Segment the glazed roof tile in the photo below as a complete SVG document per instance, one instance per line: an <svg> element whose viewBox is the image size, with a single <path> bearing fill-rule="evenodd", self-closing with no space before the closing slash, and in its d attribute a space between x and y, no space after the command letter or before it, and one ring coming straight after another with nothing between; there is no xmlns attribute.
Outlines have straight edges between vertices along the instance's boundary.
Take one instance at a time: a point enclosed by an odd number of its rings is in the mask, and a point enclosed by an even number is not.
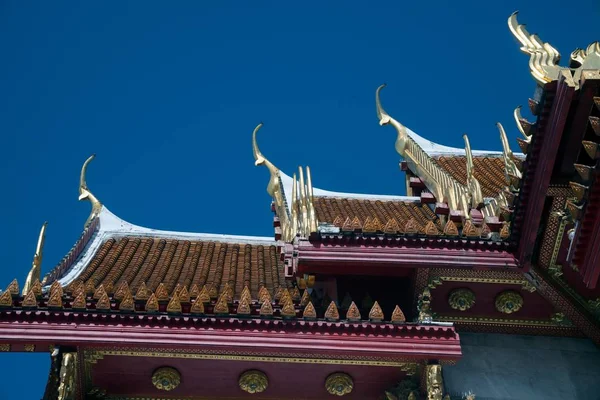
<svg viewBox="0 0 600 400"><path fill-rule="evenodd" d="M484 197L496 197L503 189L507 185L505 175L504 160L500 157L473 157L474 169L474 175L481 185L482 193ZM466 186L467 183L466 160L466 156L458 156L460 155L448 156L446 155L435 158L436 162L458 181Z"/></svg>
<svg viewBox="0 0 600 400"><path fill-rule="evenodd" d="M431 209L426 205L421 203L409 201L389 201L345 198L325 197L315 197L314 202L315 210L319 221L329 223L342 228L347 219L352 221L357 219L362 229L367 222L377 219L383 228L389 223L395 220L402 232L411 219L416 225L419 233L424 233L427 225L431 220L440 231L442 228L440 221Z"/></svg>

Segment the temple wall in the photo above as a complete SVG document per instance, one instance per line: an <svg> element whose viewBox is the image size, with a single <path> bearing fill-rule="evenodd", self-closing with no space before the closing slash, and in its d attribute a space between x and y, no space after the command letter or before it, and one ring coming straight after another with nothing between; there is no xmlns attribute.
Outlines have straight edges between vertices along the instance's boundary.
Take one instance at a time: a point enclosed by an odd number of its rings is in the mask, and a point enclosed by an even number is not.
<svg viewBox="0 0 600 400"><path fill-rule="evenodd" d="M447 390L452 394L457 394L472 390L476 395L477 400L533 400L600 399L600 349L587 339L515 335L461 333L461 341L464 357L454 366L444 367L444 379Z"/></svg>

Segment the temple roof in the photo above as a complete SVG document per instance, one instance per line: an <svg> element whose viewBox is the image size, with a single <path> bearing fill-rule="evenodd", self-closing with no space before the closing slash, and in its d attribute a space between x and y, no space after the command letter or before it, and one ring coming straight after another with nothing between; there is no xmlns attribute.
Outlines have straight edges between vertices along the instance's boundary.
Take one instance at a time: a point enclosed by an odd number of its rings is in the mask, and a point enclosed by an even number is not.
<svg viewBox="0 0 600 400"><path fill-rule="evenodd" d="M247 284L256 290L259 280L272 285L276 282L283 281L282 272L277 260L276 241L269 237L262 237L180 232L157 230L138 226L127 222L116 216L103 206L97 218L92 221L74 248L78 249L69 263L61 262L57 268L48 274L45 284L49 285L57 278L63 287L76 280L90 281L96 286L111 283L116 286L125 280L135 290L144 281L152 291L162 282L169 287L184 283L199 284L212 283L216 276L225 283L232 277L240 291L243 287L245 274L244 266L250 261ZM84 240L87 231L92 231L88 239ZM279 272L272 273L273 268ZM263 272L259 273L259 265Z"/></svg>
<svg viewBox="0 0 600 400"><path fill-rule="evenodd" d="M482 193L484 197L494 197L507 186L505 175L505 170L504 161L501 154L498 156L477 156L473 157L474 169L474 175L481 185ZM462 155L443 155L435 158L435 160L441 167L452 175L456 180L465 185L467 184L467 165L466 156Z"/></svg>

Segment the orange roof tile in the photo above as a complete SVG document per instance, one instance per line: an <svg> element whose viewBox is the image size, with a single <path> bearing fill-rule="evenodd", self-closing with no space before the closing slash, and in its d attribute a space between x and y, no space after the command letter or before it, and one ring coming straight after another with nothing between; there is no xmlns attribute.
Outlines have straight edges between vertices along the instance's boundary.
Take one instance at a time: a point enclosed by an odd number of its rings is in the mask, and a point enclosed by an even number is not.
<svg viewBox="0 0 600 400"><path fill-rule="evenodd" d="M495 197L507 185L505 176L504 161L501 157L473 157L474 169L474 176L480 182L482 193L485 197ZM436 162L462 184L466 184L467 177L466 170L466 156L441 156L436 158Z"/></svg>
<svg viewBox="0 0 600 400"><path fill-rule="evenodd" d="M132 293L136 293L144 283L149 290L155 292L162 283L167 294L172 294L177 285L191 289L195 284L199 287L215 285L221 291L228 283L233 290L233 297L238 300L245 286L249 288L253 298L257 298L260 287L264 285L271 291L285 283L283 266L279 259L279 254L276 245L239 244L226 242L127 237L109 239L105 241L85 268L79 275L77 280L93 284L95 288L111 285L118 288L126 281Z"/></svg>
<svg viewBox="0 0 600 400"><path fill-rule="evenodd" d="M425 233L425 227L431 220L441 232L442 228L439 220L432 210L426 205L416 202L369 200L365 199L351 199L332 197L314 197L314 205L318 221L332 224L342 228L346 220L358 222L363 228L366 224L371 228L372 226L381 227L391 226L397 224L400 231L404 233L404 228L410 220L414 221L420 233Z"/></svg>

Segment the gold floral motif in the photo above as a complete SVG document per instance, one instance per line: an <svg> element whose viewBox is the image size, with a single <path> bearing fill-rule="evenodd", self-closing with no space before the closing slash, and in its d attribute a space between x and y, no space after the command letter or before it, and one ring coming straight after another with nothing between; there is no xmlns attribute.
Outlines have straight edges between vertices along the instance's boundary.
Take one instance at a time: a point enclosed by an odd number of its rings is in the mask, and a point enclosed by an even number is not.
<svg viewBox="0 0 600 400"><path fill-rule="evenodd" d="M34 352L35 350L35 344L25 344L24 347L24 351L29 352Z"/></svg>
<svg viewBox="0 0 600 400"><path fill-rule="evenodd" d="M95 300L99 300L105 294L107 294L103 284L102 284L94 291L93 295L93 299Z"/></svg>
<svg viewBox="0 0 600 400"><path fill-rule="evenodd" d="M181 303L179 297L177 293L174 293L174 294L168 304L167 307L166 311L169 313L180 313L182 312L182 308Z"/></svg>
<svg viewBox="0 0 600 400"><path fill-rule="evenodd" d="M19 285L17 279L13 279L13 280L8 286L6 290L6 292L8 292L12 295L18 295L20 292Z"/></svg>
<svg viewBox="0 0 600 400"><path fill-rule="evenodd" d="M191 308L190 312L193 314L204 314L205 310L204 308L204 304L199 295L194 302Z"/></svg>
<svg viewBox="0 0 600 400"><path fill-rule="evenodd" d="M404 314L401 309L398 305L396 305L393 311L391 318L391 322L394 323L406 322L406 319Z"/></svg>
<svg viewBox="0 0 600 400"><path fill-rule="evenodd" d="M37 302L34 291L31 288L27 293L22 303L22 307L27 308L33 308L37 307Z"/></svg>
<svg viewBox="0 0 600 400"><path fill-rule="evenodd" d="M206 285L203 285L203 286L198 296L198 299L202 301L202 303L210 303L210 298L209 291Z"/></svg>
<svg viewBox="0 0 600 400"><path fill-rule="evenodd" d="M272 300L270 294L266 287L262 286L259 290L258 296L259 302L260 303L269 302L270 304Z"/></svg>
<svg viewBox="0 0 600 400"><path fill-rule="evenodd" d="M346 319L350 321L360 321L361 317L360 312L354 301L352 301L349 307L346 315Z"/></svg>
<svg viewBox="0 0 600 400"><path fill-rule="evenodd" d="M191 288L189 293L191 298L196 298L200 294L200 290L197 284L193 284Z"/></svg>
<svg viewBox="0 0 600 400"><path fill-rule="evenodd" d="M250 305L247 297L242 294L242 298L238 304L237 309L237 314L240 315L250 315L251 311Z"/></svg>
<svg viewBox="0 0 600 400"><path fill-rule="evenodd" d="M125 296L126 292L130 291L129 288L128 284L126 280L124 280L118 287L113 296L115 300L122 300Z"/></svg>
<svg viewBox="0 0 600 400"><path fill-rule="evenodd" d="M383 229L384 233L394 235L401 231L398 223L396 219L392 218L387 222Z"/></svg>
<svg viewBox="0 0 600 400"><path fill-rule="evenodd" d="M152 382L155 387L160 390L169 391L174 389L180 385L181 379L180 373L174 368L170 367L160 367L153 372L152 378Z"/></svg>
<svg viewBox="0 0 600 400"><path fill-rule="evenodd" d="M287 288L283 290L281 295L279 299L279 303L282 304L286 304L287 302L292 300L291 295L288 289Z"/></svg>
<svg viewBox="0 0 600 400"><path fill-rule="evenodd" d="M62 290L52 290L51 288L50 292L50 296L48 301L47 306L51 308L61 308L63 307L61 294Z"/></svg>
<svg viewBox="0 0 600 400"><path fill-rule="evenodd" d="M96 309L98 310L102 310L107 311L111 309L111 305L110 300L107 293L105 291L102 296L97 302L96 305Z"/></svg>
<svg viewBox="0 0 600 400"><path fill-rule="evenodd" d="M307 289L305 289L302 296L300 303L301 306L305 306L309 303L310 299L310 295Z"/></svg>
<svg viewBox="0 0 600 400"><path fill-rule="evenodd" d="M164 284L160 283L156 289L155 294L158 301L168 301L169 299L169 295Z"/></svg>
<svg viewBox="0 0 600 400"><path fill-rule="evenodd" d="M119 304L119 310L122 311L135 311L134 299L133 298L131 291L130 292L128 285Z"/></svg>
<svg viewBox="0 0 600 400"><path fill-rule="evenodd" d="M86 309L86 301L85 296L83 292L80 292L75 298L72 304L72 308L77 310L80 309Z"/></svg>
<svg viewBox="0 0 600 400"><path fill-rule="evenodd" d="M2 343L4 344L0 344L0 352L6 352L10 351L11 346L10 344Z"/></svg>
<svg viewBox="0 0 600 400"><path fill-rule="evenodd" d="M0 307L12 307L13 303L11 293L7 290L0 295Z"/></svg>
<svg viewBox="0 0 600 400"><path fill-rule="evenodd" d="M154 293L152 293L148 299L145 308L146 312L158 312L159 308L158 300L157 299Z"/></svg>
<svg viewBox="0 0 600 400"><path fill-rule="evenodd" d="M325 319L326 319L330 321L338 321L339 319L339 313L336 305L334 301L331 301L325 313Z"/></svg>
<svg viewBox="0 0 600 400"><path fill-rule="evenodd" d="M214 313L217 314L229 314L229 306L228 306L226 293L223 293L218 299L216 304L214 308Z"/></svg>
<svg viewBox="0 0 600 400"><path fill-rule="evenodd" d="M250 394L259 393L263 392L267 388L268 384L268 380L267 376L263 372L256 370L248 370L241 374L239 378L239 385L240 389Z"/></svg>
<svg viewBox="0 0 600 400"><path fill-rule="evenodd" d="M296 312L294 306L294 305L291 299L288 299L281 309L281 316L287 318L291 318L296 316Z"/></svg>
<svg viewBox="0 0 600 400"><path fill-rule="evenodd" d="M465 311L471 308L475 303L475 295L471 289L465 288L460 288L452 291L449 295L448 301L451 308L461 311Z"/></svg>
<svg viewBox="0 0 600 400"><path fill-rule="evenodd" d="M244 286L240 296L240 302L244 301L244 300L249 304L252 300L250 291L248 287L249 286Z"/></svg>
<svg viewBox="0 0 600 400"><path fill-rule="evenodd" d="M186 304L190 302L190 292L188 292L187 287L188 286L183 286L177 295L179 296L179 301Z"/></svg>
<svg viewBox="0 0 600 400"><path fill-rule="evenodd" d="M273 315L273 308L271 302L267 301L264 301L261 306L260 309L260 315L269 317Z"/></svg>
<svg viewBox="0 0 600 400"><path fill-rule="evenodd" d="M380 306L376 300L369 313L369 319L372 321L378 322L383 320L384 319L384 315L382 310Z"/></svg>
<svg viewBox="0 0 600 400"><path fill-rule="evenodd" d="M497 296L495 302L495 306L497 310L501 312L506 314L510 314L514 313L518 311L522 308L523 304L523 298L518 292L514 291L504 291Z"/></svg>
<svg viewBox="0 0 600 400"><path fill-rule="evenodd" d="M316 311L311 301L309 301L305 308L303 312L303 318L306 319L316 319L317 316Z"/></svg>
<svg viewBox="0 0 600 400"><path fill-rule="evenodd" d="M325 387L328 392L333 395L339 396L343 396L352 392L353 388L353 381L351 377L347 374L343 373L333 373L326 378Z"/></svg>

